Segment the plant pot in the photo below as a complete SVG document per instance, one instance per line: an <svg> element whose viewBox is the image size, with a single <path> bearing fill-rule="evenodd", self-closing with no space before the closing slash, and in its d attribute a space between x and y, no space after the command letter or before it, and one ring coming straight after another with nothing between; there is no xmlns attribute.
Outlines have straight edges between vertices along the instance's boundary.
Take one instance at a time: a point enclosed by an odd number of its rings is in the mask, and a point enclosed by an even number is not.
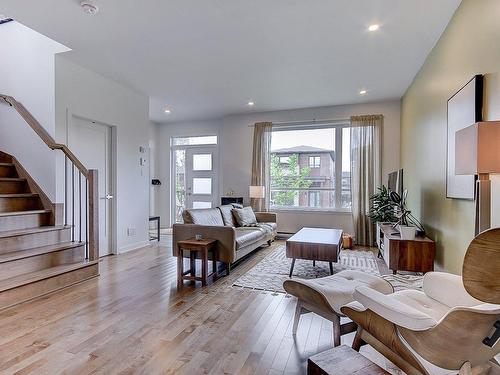
<svg viewBox="0 0 500 375"><path fill-rule="evenodd" d="M407 226L399 225L398 227L400 234L401 239L404 240L413 240L415 239L416 229L414 226Z"/></svg>

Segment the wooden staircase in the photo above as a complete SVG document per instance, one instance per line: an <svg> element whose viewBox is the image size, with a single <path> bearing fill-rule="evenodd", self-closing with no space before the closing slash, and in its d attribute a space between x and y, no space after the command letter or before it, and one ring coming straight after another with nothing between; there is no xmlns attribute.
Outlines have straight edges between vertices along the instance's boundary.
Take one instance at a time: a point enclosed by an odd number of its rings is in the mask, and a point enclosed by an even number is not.
<svg viewBox="0 0 500 375"><path fill-rule="evenodd" d="M58 204L52 203L15 157L0 151L0 310L31 299L77 283L98 276L98 233L96 192L97 188L97 175L96 171L86 169L65 146L56 144L48 134L36 127L42 127L22 105L10 97L2 96L9 104L13 104L21 115L42 139L53 149L59 149L64 152L66 165L70 160L74 174L75 166L85 181L85 210L80 208L78 215L85 213L83 226L81 216L77 222L73 215L72 223L67 224L70 202L66 194L64 203ZM75 196L73 192L72 201L74 211L75 199L82 205L82 196ZM79 194L83 192L81 184ZM79 236L74 232L79 229Z"/></svg>

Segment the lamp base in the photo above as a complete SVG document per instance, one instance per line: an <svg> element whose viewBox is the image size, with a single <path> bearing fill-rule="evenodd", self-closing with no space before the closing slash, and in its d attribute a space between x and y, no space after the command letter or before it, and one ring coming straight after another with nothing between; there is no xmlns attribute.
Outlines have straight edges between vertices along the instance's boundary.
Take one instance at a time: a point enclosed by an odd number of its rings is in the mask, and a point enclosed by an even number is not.
<svg viewBox="0 0 500 375"><path fill-rule="evenodd" d="M491 228L491 182L489 178L489 174L479 174L476 183L476 204L475 227L475 234L476 236L480 233Z"/></svg>

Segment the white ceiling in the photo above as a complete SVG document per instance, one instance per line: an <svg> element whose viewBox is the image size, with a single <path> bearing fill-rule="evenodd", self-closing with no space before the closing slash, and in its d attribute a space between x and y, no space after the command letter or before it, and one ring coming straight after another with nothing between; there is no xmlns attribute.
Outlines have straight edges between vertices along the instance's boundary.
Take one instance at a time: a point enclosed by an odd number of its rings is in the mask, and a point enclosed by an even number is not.
<svg viewBox="0 0 500 375"><path fill-rule="evenodd" d="M151 96L150 118L156 121L178 121L215 118L229 114L365 102L401 97L443 31L461 0L142 0L96 0L101 10L96 16L89 16L82 11L79 0L47 0L39 1L0 0L1 12L73 49L67 56L81 64ZM382 25L378 32L370 33L365 29L374 22ZM245 106L249 100L255 101L255 108ZM358 95L361 89L369 90L365 96ZM173 111L168 115L163 112L166 106Z"/></svg>

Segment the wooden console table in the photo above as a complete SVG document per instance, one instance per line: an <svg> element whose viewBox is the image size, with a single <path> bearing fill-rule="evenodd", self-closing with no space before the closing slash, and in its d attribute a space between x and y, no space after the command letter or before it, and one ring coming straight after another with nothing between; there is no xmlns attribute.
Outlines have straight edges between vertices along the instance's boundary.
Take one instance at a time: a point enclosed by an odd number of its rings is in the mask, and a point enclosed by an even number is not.
<svg viewBox="0 0 500 375"><path fill-rule="evenodd" d="M398 270L405 271L421 272L424 273L434 270L435 250L435 242L427 237L416 236L414 240L402 240L397 230L390 224L379 224L377 226L377 244L385 262L395 275Z"/></svg>

